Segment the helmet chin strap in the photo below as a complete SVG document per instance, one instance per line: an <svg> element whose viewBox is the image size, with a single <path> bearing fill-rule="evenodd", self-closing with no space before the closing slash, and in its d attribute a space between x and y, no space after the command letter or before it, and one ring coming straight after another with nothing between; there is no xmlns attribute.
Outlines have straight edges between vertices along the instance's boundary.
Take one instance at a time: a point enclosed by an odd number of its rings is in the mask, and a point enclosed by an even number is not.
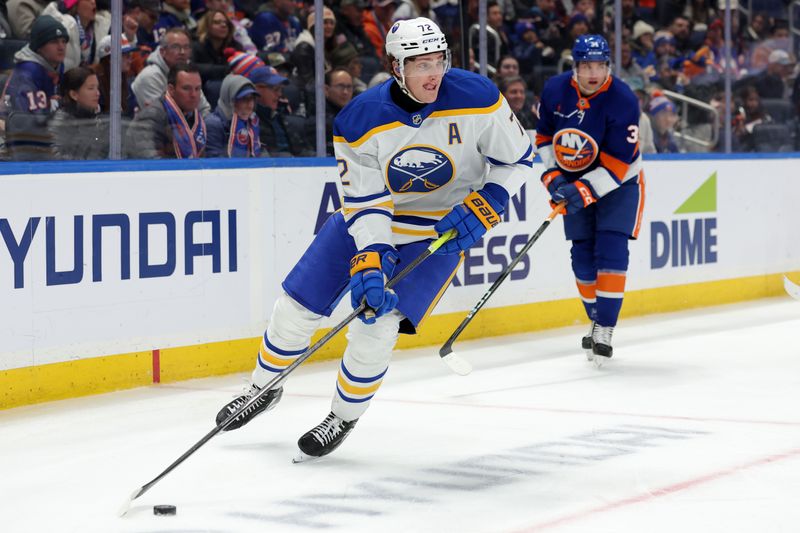
<svg viewBox="0 0 800 533"><path fill-rule="evenodd" d="M405 83L404 65L404 61L398 60L400 74L400 78L393 74L394 77L402 91L405 94L414 101L420 104L426 104L415 97L412 93L407 87Z"/></svg>

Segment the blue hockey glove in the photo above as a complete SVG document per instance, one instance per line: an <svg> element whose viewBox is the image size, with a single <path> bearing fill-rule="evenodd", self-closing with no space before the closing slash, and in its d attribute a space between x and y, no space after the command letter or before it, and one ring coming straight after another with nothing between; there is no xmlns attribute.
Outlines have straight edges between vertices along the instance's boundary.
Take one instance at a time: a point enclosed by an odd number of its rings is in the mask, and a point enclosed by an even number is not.
<svg viewBox="0 0 800 533"><path fill-rule="evenodd" d="M574 182L562 185L552 194L552 200L554 204L566 202L566 214L572 214L596 202L597 200L588 184L584 181L579 179Z"/></svg>
<svg viewBox="0 0 800 533"><path fill-rule="evenodd" d="M385 279L391 277L400 255L392 246L379 244L368 247L355 255L350 262L350 280L351 302L353 309L358 308L364 301L369 309L359 314L359 318L366 324L374 324L377 318L391 312L397 305L400 298L391 290L385 288Z"/></svg>
<svg viewBox="0 0 800 533"><path fill-rule="evenodd" d="M568 180L564 177L558 168L549 168L541 176L541 180L543 184L547 189L551 197L560 186L568 184Z"/></svg>
<svg viewBox="0 0 800 533"><path fill-rule="evenodd" d="M462 204L457 205L433 227L440 235L454 228L457 232L457 236L448 241L434 253L447 255L459 253L469 248L483 236L488 230L501 222L500 216L503 212L508 199L508 194L501 186L490 183L479 191L470 193L464 200Z"/></svg>

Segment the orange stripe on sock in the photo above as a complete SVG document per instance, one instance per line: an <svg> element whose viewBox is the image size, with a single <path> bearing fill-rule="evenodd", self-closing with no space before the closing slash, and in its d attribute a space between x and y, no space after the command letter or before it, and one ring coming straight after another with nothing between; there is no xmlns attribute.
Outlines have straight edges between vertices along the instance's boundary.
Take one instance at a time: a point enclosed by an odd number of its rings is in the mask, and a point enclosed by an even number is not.
<svg viewBox="0 0 800 533"><path fill-rule="evenodd" d="M581 297L585 299L589 299L592 300L596 298L596 289L597 287L595 282L589 283L583 283L579 281L576 281L576 284Z"/></svg>
<svg viewBox="0 0 800 533"><path fill-rule="evenodd" d="M645 203L645 183L644 172L640 170L639 177L639 191L640 195L636 218L636 222L632 237L635 239L638 238L639 231L640 231Z"/></svg>
<svg viewBox="0 0 800 533"><path fill-rule="evenodd" d="M626 279L626 275L623 273L598 273L597 284L597 290L608 293L624 293Z"/></svg>

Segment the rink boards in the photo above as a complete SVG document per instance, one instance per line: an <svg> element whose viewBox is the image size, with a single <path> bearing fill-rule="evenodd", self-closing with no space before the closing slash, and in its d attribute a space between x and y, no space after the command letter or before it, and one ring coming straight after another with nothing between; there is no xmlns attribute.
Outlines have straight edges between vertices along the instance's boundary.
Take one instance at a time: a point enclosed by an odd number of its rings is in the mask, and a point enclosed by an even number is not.
<svg viewBox="0 0 800 533"><path fill-rule="evenodd" d="M7 164L0 169L0 296L0 408L137 386L248 370L283 278L327 217L340 206L337 169L329 159L297 159L286 161L185 161ZM646 206L639 239L631 244L631 260L623 317L781 295L781 274L800 274L800 212L794 208L800 185L791 169L799 154L754 157L662 157L646 160ZM555 221L460 338L467 339L563 326L585 321L573 280L561 220ZM510 202L505 221L467 254L449 290L415 337L402 336L400 347L437 345L446 338L546 217L550 209L540 183L530 183ZM345 339L340 335L314 358L340 356ZM342 305L324 325L329 328L349 311Z"/></svg>

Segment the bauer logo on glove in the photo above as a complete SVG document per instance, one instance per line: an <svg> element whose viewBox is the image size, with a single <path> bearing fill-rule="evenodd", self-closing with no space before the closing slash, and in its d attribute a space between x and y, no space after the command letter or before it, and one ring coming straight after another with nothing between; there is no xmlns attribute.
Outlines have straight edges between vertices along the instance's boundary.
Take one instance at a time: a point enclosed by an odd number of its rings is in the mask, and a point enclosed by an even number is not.
<svg viewBox="0 0 800 533"><path fill-rule="evenodd" d="M476 216L481 223L488 229L493 227L500 223L500 219L497 213L485 200L481 195L476 192L473 192L466 197L464 202L467 206Z"/></svg>

